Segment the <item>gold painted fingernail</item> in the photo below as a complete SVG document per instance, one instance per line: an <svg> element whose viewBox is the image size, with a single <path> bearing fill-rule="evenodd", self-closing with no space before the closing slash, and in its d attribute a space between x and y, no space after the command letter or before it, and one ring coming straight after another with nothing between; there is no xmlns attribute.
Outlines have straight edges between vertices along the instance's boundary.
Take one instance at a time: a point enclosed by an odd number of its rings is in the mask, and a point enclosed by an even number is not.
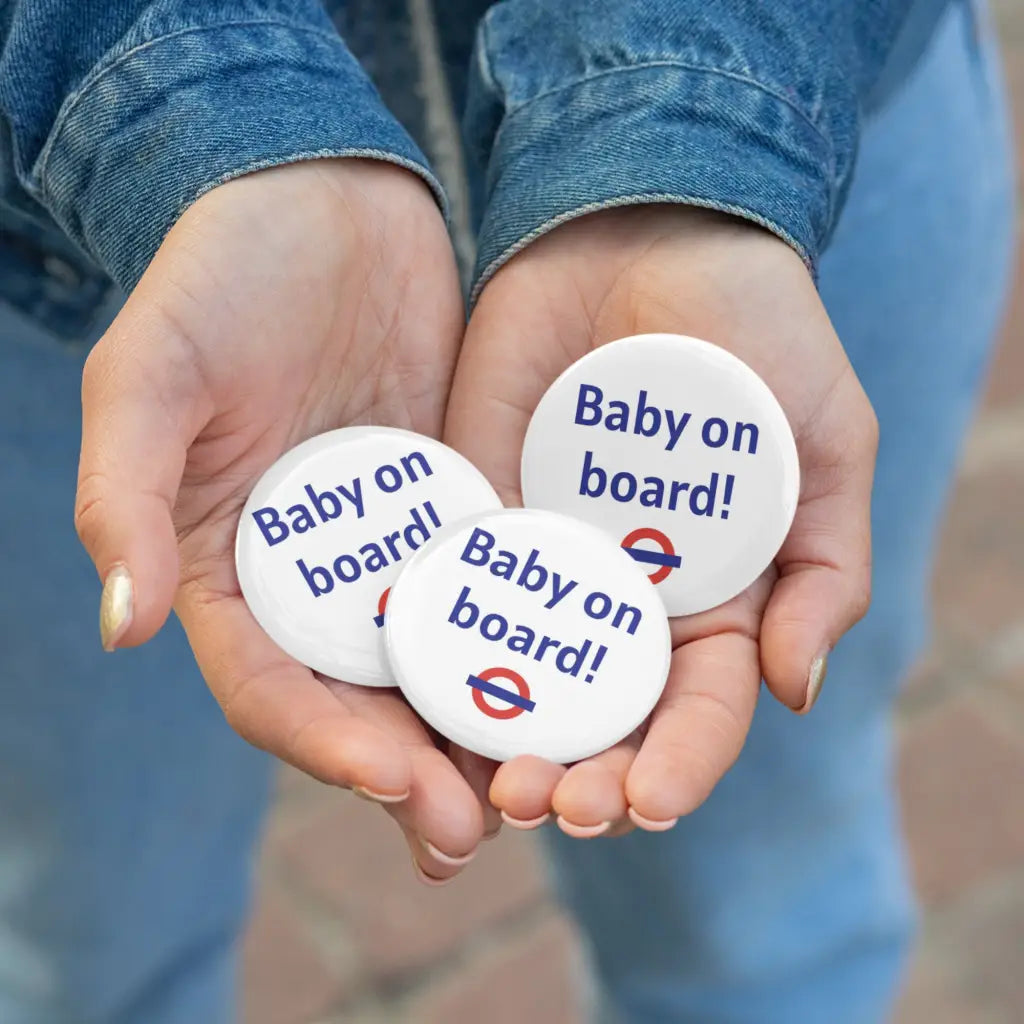
<svg viewBox="0 0 1024 1024"><path fill-rule="evenodd" d="M124 565L116 565L108 573L104 582L100 605L100 629L101 641L104 651L113 652L131 624L133 612L133 585L130 573Z"/></svg>
<svg viewBox="0 0 1024 1024"><path fill-rule="evenodd" d="M826 650L813 660L809 669L807 693L805 703L798 713L805 714L811 710L817 700L823 685L827 671L828 651Z"/></svg>

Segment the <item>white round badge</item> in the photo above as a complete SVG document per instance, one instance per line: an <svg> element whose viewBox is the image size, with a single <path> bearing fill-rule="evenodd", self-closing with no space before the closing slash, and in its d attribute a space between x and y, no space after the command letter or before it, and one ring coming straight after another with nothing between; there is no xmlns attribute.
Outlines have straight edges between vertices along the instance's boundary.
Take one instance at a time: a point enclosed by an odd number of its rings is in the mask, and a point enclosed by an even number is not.
<svg viewBox="0 0 1024 1024"><path fill-rule="evenodd" d="M500 500L483 475L458 453L433 439L404 430L382 427L349 427L315 436L286 453L261 477L243 509L236 538L236 566L242 593L257 622L285 652L314 670L334 678L369 686L393 686L383 645L384 611L389 589L412 554L433 537L441 527L475 513L501 508Z"/></svg>
<svg viewBox="0 0 1024 1024"><path fill-rule="evenodd" d="M744 590L762 573L778 552L792 524L800 488L796 445L784 412L765 383L744 362L713 344L680 335L652 334L621 339L592 351L568 368L545 392L529 424L522 453L522 489L524 505L567 513L601 527L643 567L656 587L670 616L687 615L715 607Z"/></svg>
<svg viewBox="0 0 1024 1024"><path fill-rule="evenodd" d="M389 659L398 685L419 715L449 739L483 756L502 761L530 753L559 763L573 762L608 748L636 728L647 717L665 685L671 651L667 617L657 592L641 569L601 531L570 518L538 510L510 509L478 516L447 529L411 560L392 590L385 629Z"/></svg>

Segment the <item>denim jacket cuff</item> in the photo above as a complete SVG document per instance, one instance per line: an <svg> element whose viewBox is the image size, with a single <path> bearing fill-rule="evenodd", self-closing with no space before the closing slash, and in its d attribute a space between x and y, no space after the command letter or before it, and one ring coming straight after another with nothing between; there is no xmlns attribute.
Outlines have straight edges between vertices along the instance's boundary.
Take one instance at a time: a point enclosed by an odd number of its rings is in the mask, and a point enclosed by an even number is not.
<svg viewBox="0 0 1024 1024"><path fill-rule="evenodd" d="M832 147L817 127L783 95L733 73L669 62L660 62L606 70L565 87L546 92L507 112L498 129L489 161L488 190L472 293L473 302L496 271L530 242L568 220L608 207L647 203L678 203L710 208L748 219L776 233L797 251L813 272L837 202Z"/></svg>
<svg viewBox="0 0 1024 1024"><path fill-rule="evenodd" d="M249 172L276 165L321 157L367 157L402 165L422 177L447 213L442 189L416 145L385 108L371 83L338 36L330 32L276 20L247 20L176 31L137 46L94 73L67 102L37 165L36 185L42 200L70 237L92 254L117 283L127 290L135 285L171 226L190 204L217 185Z"/></svg>

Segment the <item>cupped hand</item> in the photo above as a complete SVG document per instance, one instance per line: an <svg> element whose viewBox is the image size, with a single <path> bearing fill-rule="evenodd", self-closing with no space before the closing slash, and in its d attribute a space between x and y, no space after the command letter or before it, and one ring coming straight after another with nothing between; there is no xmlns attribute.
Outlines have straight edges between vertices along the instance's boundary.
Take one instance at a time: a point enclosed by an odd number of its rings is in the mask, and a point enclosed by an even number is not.
<svg viewBox="0 0 1024 1024"><path fill-rule="evenodd" d="M434 435L440 431L453 364L464 325L458 278L444 223L425 184L404 169L368 160L331 160L265 170L220 186L196 202L175 224L125 306L88 358L83 377L83 435L76 512L78 532L105 583L100 613L105 647L141 645L160 628L173 606L184 625L198 664L231 725L246 739L324 781L384 802L404 830L420 869L440 879L452 874L476 846L483 828L479 803L471 789L396 691L361 688L315 675L282 652L257 625L241 596L234 568L233 540L240 511L254 483L282 453L312 435L350 423L390 424Z"/></svg>
<svg viewBox="0 0 1024 1024"><path fill-rule="evenodd" d="M517 254L485 287L472 316L456 370L444 438L482 468L508 505L519 504L519 460L528 420L546 388L567 366L596 346L633 333L674 332L706 339L734 353L761 375L777 396L793 428L801 461L801 493L791 532L773 564L748 590L716 609L671 621L674 652L667 687L645 726L612 749L566 768L527 756L492 769L491 800L509 823L532 828L554 813L565 832L582 837L619 833L635 826L661 831L700 805L738 756L750 726L762 676L775 697L795 711L807 711L818 697L829 649L866 611L870 587L869 503L877 439L876 419L802 262L790 247L762 228L719 214L686 207L650 206L603 211L563 225ZM477 789L487 765L474 765Z"/></svg>

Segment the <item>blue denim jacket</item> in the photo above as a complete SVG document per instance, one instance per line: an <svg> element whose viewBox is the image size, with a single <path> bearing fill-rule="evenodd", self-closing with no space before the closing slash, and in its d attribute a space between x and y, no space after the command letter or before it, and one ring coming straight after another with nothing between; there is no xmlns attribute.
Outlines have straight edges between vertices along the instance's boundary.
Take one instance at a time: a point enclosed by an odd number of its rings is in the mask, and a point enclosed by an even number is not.
<svg viewBox="0 0 1024 1024"><path fill-rule="evenodd" d="M732 212L762 224L789 242L813 268L836 220L852 174L862 117L911 64L948 0L504 0L441 0L433 13L453 93L463 109L467 156L483 175L475 290L512 254L559 222L606 205L656 201L685 202ZM401 36L407 5L396 0L355 0L324 5L314 0L0 0L0 241L25 262L28 251L85 312L102 294L108 277L127 290L135 284L171 225L191 202L218 184L257 168L320 156L368 156L393 161L421 175L444 205L443 191L418 145L385 105L373 82L344 41ZM0 290L25 309L37 305L32 273L17 274L8 259Z"/></svg>

